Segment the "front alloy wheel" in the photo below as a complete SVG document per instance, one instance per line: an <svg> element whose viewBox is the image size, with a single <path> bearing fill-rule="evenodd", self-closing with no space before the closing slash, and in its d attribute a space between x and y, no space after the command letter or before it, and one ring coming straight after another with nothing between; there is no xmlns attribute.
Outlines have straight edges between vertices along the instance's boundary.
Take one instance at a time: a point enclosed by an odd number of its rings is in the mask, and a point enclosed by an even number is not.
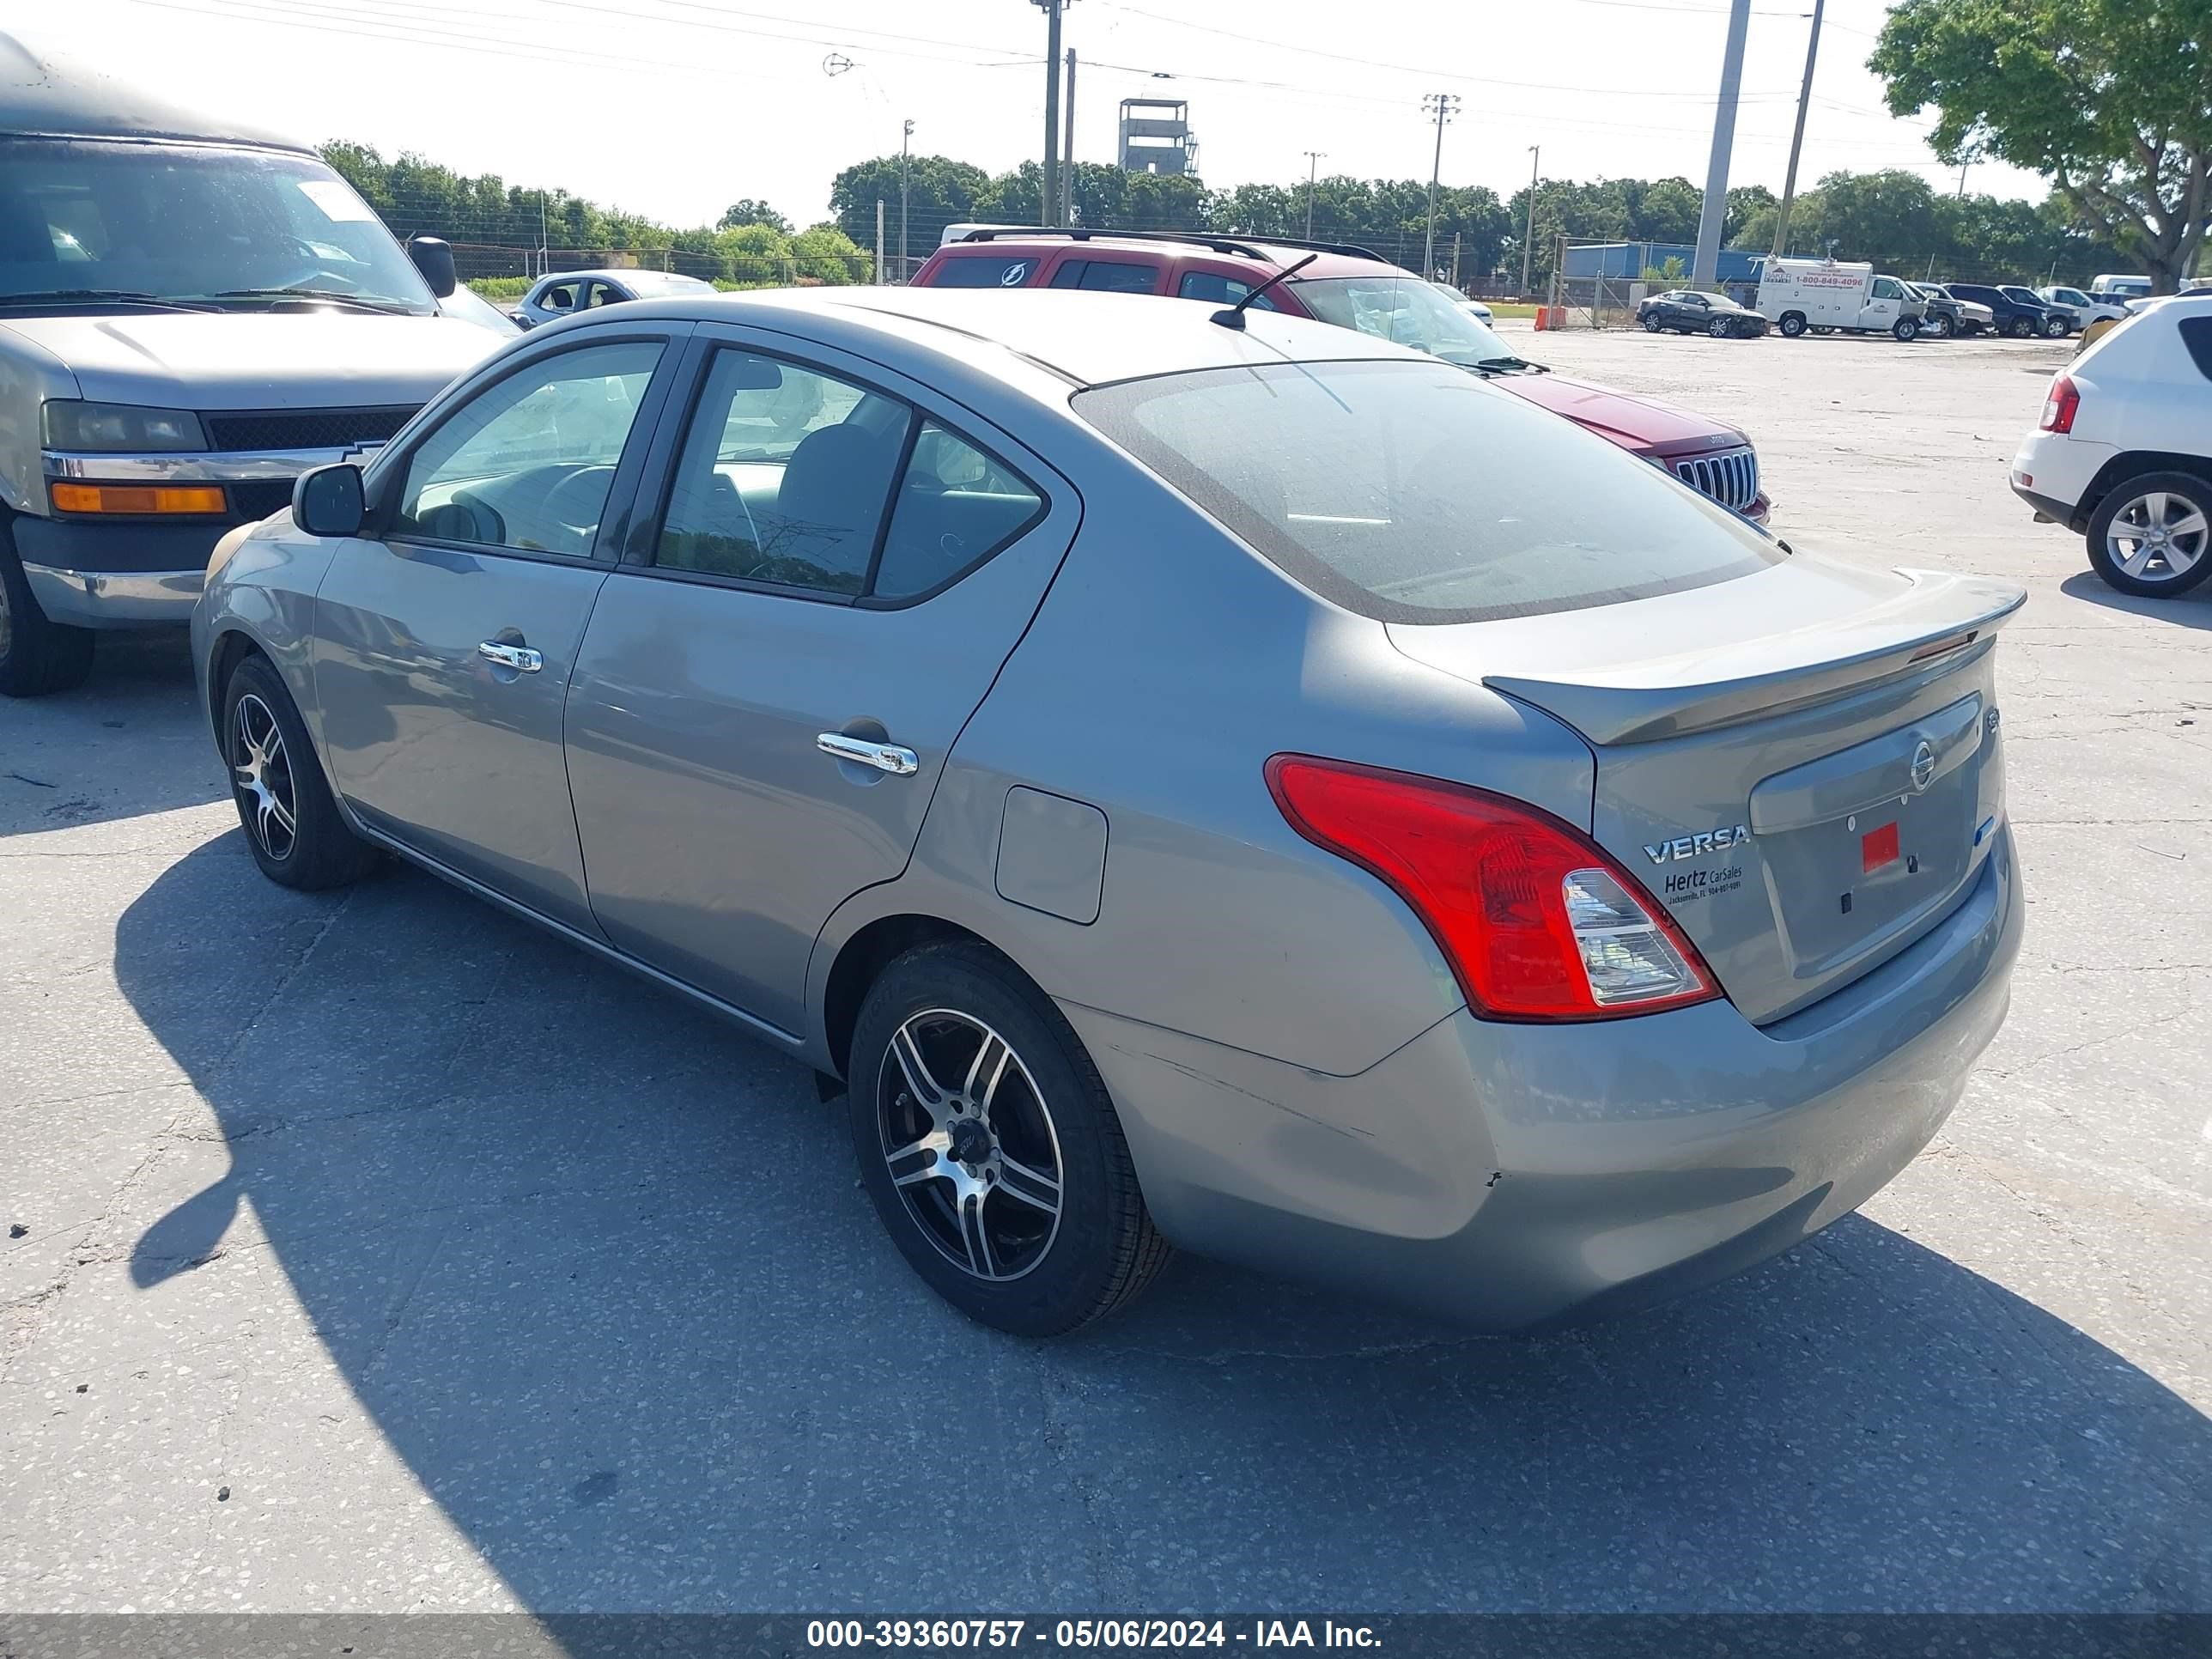
<svg viewBox="0 0 2212 1659"><path fill-rule="evenodd" d="M248 691L237 697L233 705L230 762L241 820L267 863L282 865L291 857L297 845L297 797L283 735L271 708L258 694Z"/></svg>
<svg viewBox="0 0 2212 1659"><path fill-rule="evenodd" d="M892 1034L890 1065L876 1080L882 1156L908 1215L948 1262L976 1279L991 1281L1018 1279L1034 1269L1050 1249L1060 1221L1062 1160L1050 1109L1027 1066L1000 1033L974 1017L946 1008L912 1014Z"/></svg>
<svg viewBox="0 0 2212 1659"><path fill-rule="evenodd" d="M1663 319L1656 311L1647 312L1643 319L1643 325L1646 331L1655 334L1662 331L1664 325Z"/></svg>

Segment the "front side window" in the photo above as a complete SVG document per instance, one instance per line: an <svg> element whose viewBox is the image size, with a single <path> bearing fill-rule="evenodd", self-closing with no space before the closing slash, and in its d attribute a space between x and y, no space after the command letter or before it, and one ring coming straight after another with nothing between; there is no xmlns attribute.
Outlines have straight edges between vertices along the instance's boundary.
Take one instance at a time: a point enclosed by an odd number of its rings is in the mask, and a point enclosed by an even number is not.
<svg viewBox="0 0 2212 1659"><path fill-rule="evenodd" d="M1307 588L1358 613L1387 622L1448 623L1576 610L1708 586L1753 573L1784 556L1771 542L1647 462L1501 390L1446 365L1399 362L1291 363L1167 375L1097 388L1073 398L1075 410Z"/></svg>
<svg viewBox="0 0 2212 1659"><path fill-rule="evenodd" d="M904 404L829 374L757 354L726 349L717 353L702 391L672 485L655 562L663 567L855 598L863 592L912 416Z"/></svg>
<svg viewBox="0 0 2212 1659"><path fill-rule="evenodd" d="M591 554L615 471L663 348L656 342L630 342L589 347L540 360L490 385L440 425L411 454L392 535L585 557Z"/></svg>
<svg viewBox="0 0 2212 1659"><path fill-rule="evenodd" d="M375 214L335 171L312 155L231 147L9 137L0 140L0 305L87 288L245 310L299 302L292 289L371 308L430 316L435 306L427 287Z"/></svg>
<svg viewBox="0 0 2212 1659"><path fill-rule="evenodd" d="M1896 299L1903 297L1897 283L1887 278L1877 278L1873 286L1873 297L1879 299Z"/></svg>
<svg viewBox="0 0 2212 1659"><path fill-rule="evenodd" d="M1317 319L1416 349L1464 367L1516 357L1510 346L1470 313L1444 300L1430 284L1409 275L1382 272L1369 276L1293 281L1297 297Z"/></svg>
<svg viewBox="0 0 2212 1659"><path fill-rule="evenodd" d="M985 255L964 255L945 258L932 278L932 286L951 288L1016 288L1026 285L1037 266L1035 256Z"/></svg>
<svg viewBox="0 0 2212 1659"><path fill-rule="evenodd" d="M568 311L577 307L580 284L575 281L552 284L540 293L538 302L542 308L556 311Z"/></svg>
<svg viewBox="0 0 2212 1659"><path fill-rule="evenodd" d="M1187 272L1178 280L1177 296L1219 304L1235 305L1252 293L1256 284L1215 272L1195 270ZM1277 310L1271 293L1261 293L1251 306L1255 309Z"/></svg>

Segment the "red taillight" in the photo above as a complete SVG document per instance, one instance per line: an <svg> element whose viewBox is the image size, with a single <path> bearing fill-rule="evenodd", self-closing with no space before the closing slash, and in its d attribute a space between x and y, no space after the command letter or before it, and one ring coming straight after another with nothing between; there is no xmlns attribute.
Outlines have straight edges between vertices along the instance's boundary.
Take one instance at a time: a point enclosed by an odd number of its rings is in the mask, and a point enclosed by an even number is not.
<svg viewBox="0 0 2212 1659"><path fill-rule="evenodd" d="M2063 374L2056 378L2048 393L2039 422L2039 429L2057 434L2069 434L2081 401L2080 390L2069 378Z"/></svg>
<svg viewBox="0 0 2212 1659"><path fill-rule="evenodd" d="M1580 832L1535 808L1472 787L1410 774L1297 755L1277 755L1265 767L1270 792L1291 826L1312 842L1368 870L1401 896L1432 933L1477 1014L1512 1020L1578 1020L1652 1012L1711 999L1718 994L1712 976L1693 946L1629 872Z"/></svg>

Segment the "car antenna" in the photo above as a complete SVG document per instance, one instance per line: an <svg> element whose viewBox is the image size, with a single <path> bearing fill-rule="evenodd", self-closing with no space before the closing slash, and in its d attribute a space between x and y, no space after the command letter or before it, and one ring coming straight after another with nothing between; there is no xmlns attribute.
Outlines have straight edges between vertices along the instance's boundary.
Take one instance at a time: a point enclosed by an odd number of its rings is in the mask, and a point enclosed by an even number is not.
<svg viewBox="0 0 2212 1659"><path fill-rule="evenodd" d="M1241 331L1246 327L1243 311L1269 289L1285 281L1319 258L1319 253L1308 253L1304 258L1273 275L1245 294L1234 307L1217 311L1210 319L1218 325Z"/></svg>

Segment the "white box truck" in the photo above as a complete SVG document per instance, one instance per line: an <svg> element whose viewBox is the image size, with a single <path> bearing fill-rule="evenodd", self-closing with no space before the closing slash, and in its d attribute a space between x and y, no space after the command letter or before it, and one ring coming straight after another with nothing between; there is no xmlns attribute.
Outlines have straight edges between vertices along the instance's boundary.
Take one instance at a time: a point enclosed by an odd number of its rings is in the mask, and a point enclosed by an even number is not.
<svg viewBox="0 0 2212 1659"><path fill-rule="evenodd" d="M1916 338L1926 310L1925 301L1899 277L1876 273L1869 264L1804 259L1769 258L1763 261L1756 307L1785 337L1796 338L1808 331L1887 332L1905 342Z"/></svg>

